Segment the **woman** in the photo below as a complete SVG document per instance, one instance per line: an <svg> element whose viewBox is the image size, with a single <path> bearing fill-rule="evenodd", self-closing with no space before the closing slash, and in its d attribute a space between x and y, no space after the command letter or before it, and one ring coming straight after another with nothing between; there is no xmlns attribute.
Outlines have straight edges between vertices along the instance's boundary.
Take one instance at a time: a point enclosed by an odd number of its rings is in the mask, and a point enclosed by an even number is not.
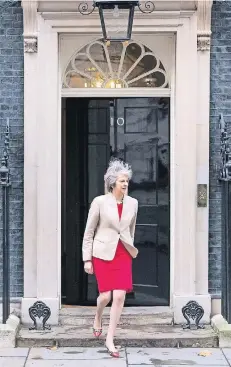
<svg viewBox="0 0 231 367"><path fill-rule="evenodd" d="M110 320L105 345L108 351L112 357L119 357L119 353L114 344L114 339L115 331L121 315L124 304L126 292L132 292L132 258L137 257L138 251L134 246L134 238L135 228L138 206L138 201L127 195L128 185L132 175L131 169L129 165L117 159L113 159L110 163L104 178L106 194L95 198L92 203L89 212L83 240L83 258L85 271L89 274L95 274L98 286L99 294L97 301L97 308L93 328L94 336L99 337L102 333L102 318L103 310L110 301L112 292L113 300L110 315Z"/></svg>

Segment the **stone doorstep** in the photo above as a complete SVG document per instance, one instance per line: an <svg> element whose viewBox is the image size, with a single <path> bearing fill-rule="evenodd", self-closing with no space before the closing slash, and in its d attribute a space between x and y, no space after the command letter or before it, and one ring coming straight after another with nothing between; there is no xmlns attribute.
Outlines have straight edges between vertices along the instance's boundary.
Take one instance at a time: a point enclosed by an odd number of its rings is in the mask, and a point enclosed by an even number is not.
<svg viewBox="0 0 231 367"><path fill-rule="evenodd" d="M0 324L0 348L8 348L15 347L16 345L16 337L19 327L20 323L20 319L15 315L11 314L8 319L7 318L6 324Z"/></svg>
<svg viewBox="0 0 231 367"><path fill-rule="evenodd" d="M171 308L168 306L148 306L146 307L139 306L135 307L124 307L123 310L122 316L131 315L136 316L141 315L166 316L173 316L173 312ZM96 306L74 306L62 305L62 307L60 311L60 316L68 316L72 315L79 316L83 316L94 315L96 310ZM110 311L110 307L106 307L104 310L104 315L109 315Z"/></svg>
<svg viewBox="0 0 231 367"><path fill-rule="evenodd" d="M231 326L221 314L216 314L211 320L211 325L217 334L218 335L219 343L219 347L222 348L231 348Z"/></svg>
<svg viewBox="0 0 231 367"><path fill-rule="evenodd" d="M172 325L173 321L173 314L172 310L168 307L125 307L122 314L120 321L120 325ZM65 307L60 310L59 319L59 325L71 325L73 326L84 325L92 326L95 315L96 307ZM108 325L110 316L110 308L108 307L104 310L103 323L104 325Z"/></svg>
<svg viewBox="0 0 231 367"><path fill-rule="evenodd" d="M137 317L133 316L125 316L121 317L121 319L119 323L119 325L153 325L172 325L173 323L173 317L168 317L164 318L158 317L154 317L151 315L147 315L143 317L141 316ZM90 316L81 317L79 316L63 316L59 317L59 324L62 325L78 326L83 325L92 326L94 321L94 316L92 315ZM103 325L109 325L109 315L105 315L103 318Z"/></svg>
<svg viewBox="0 0 231 367"><path fill-rule="evenodd" d="M117 330L116 337L116 343L123 346L136 347L201 347L206 348L218 346L218 338L215 332L210 326L206 326L205 329L193 330L183 330L181 326L135 325L137 326L131 325L124 328L120 326ZM106 330L103 330L103 334L99 339L95 339L92 334L92 328L86 326L65 326L56 326L52 327L51 331L29 331L28 327L22 326L18 333L16 345L19 347L50 347L54 346L61 347L99 347L104 345Z"/></svg>

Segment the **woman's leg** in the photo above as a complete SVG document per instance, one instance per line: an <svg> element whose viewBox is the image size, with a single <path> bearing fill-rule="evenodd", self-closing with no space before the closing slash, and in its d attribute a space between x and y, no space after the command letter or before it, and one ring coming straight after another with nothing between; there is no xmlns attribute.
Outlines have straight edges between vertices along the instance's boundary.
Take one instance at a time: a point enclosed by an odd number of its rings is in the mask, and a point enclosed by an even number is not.
<svg viewBox="0 0 231 367"><path fill-rule="evenodd" d="M125 299L126 291L122 290L114 290L113 293L113 301L110 313L110 320L106 341L106 345L110 351L115 352L116 352L116 349L114 345L114 337L117 325L120 319L121 314L123 309Z"/></svg>
<svg viewBox="0 0 231 367"><path fill-rule="evenodd" d="M111 299L111 292L109 291L107 292L100 293L100 294L97 299L97 306L95 318L94 323L94 328L96 329L100 329L102 326L102 316L104 308L105 308L110 301Z"/></svg>

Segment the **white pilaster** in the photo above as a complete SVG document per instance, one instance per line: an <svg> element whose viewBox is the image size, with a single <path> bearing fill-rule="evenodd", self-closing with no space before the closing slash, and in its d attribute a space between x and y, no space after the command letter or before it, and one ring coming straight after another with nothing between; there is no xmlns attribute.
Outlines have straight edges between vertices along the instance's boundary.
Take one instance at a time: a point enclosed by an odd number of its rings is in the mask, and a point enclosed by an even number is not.
<svg viewBox="0 0 231 367"><path fill-rule="evenodd" d="M25 263L25 285L27 282L30 286L22 301L22 322L25 324L32 323L28 310L36 301L43 301L51 310L51 316L47 322L49 324L58 324L60 273L58 267L58 256L60 249L59 228L60 226L58 204L60 200L59 195L59 154L61 154L59 142L60 134L58 122L60 114L58 100L58 92L60 87L58 81L58 36L57 32L53 32L51 27L37 14L39 35L38 40L39 44L37 58L36 70L33 69L28 77L30 80L30 86L33 85L32 90L26 92L26 102L31 114L33 113L32 126L26 136L26 142L32 150L32 158L34 165L32 171L32 175L33 198L31 200L26 192L25 202L29 201L25 214L28 219L28 227L29 225L29 217L33 215L33 225L31 229L31 237L36 238L35 246L33 248L33 256L24 259L29 263ZM26 124L32 123L26 114ZM25 173L29 175L30 168L28 166ZM27 273L26 267L31 270L31 274ZM33 281L33 285L29 283L32 276ZM31 106L30 102L33 96L34 100ZM29 236L26 240L29 248ZM28 236L29 229L26 234Z"/></svg>
<svg viewBox="0 0 231 367"><path fill-rule="evenodd" d="M196 118L196 62L196 34L195 29L196 25L195 16L184 20L183 26L179 28L177 34L176 57L176 111L175 130L176 134L175 139L175 176L176 182L175 186L176 190L176 203L175 240L175 275L174 294L179 295L193 294L195 291L195 232L196 210L195 206L196 190L196 156L195 152L196 144L196 126L195 122ZM185 54L185 58L181 57Z"/></svg>
<svg viewBox="0 0 231 367"><path fill-rule="evenodd" d="M213 0L205 0L203 1L198 1L198 21L197 25L198 41L198 51L197 55L198 65L198 106L197 129L197 184L206 184L209 189L209 121L210 99L210 48L211 26L211 11ZM208 293L208 258L209 254L208 249L209 218L208 191L207 196L207 206L205 207L197 208L196 253L196 294L209 296Z"/></svg>
<svg viewBox="0 0 231 367"><path fill-rule="evenodd" d="M177 152L177 159L181 161L176 170L179 174L176 185L180 191L177 202L180 207L176 220L178 229L178 235L176 247L175 272L176 280L174 290L174 321L178 323L185 322L181 311L183 306L189 301L193 300L198 302L204 309L204 315L202 322L208 323L210 321L211 301L208 291L208 207L202 208L197 208L197 183L209 185L209 100L210 58L209 54L211 9L212 1L199 0L196 17L189 28L192 36L184 34L181 39L181 30L178 34L177 48L183 46L185 35L187 39L187 48L185 52L188 56L187 62L177 59L176 79L182 78L180 85L185 91L186 96L182 98L182 91L176 88L176 99L181 98L182 107L185 112L185 124L179 130L178 141L181 149L176 148ZM180 121L176 117L177 125ZM187 54L191 51L191 57ZM180 71L180 64L183 69ZM189 176L184 180L185 175ZM190 48L190 38L192 43ZM182 70L187 72L182 74ZM183 214L185 217L182 222ZM181 109L176 107L177 111Z"/></svg>
<svg viewBox="0 0 231 367"><path fill-rule="evenodd" d="M37 143L39 153L37 159L37 264L37 295L38 299L49 298L57 300L58 307L58 249L59 241L58 236L60 233L58 229L58 190L59 154L58 150L59 124L57 124L58 118L60 116L58 100L59 83L58 82L58 34L39 16L39 34L38 73L40 79L38 85L38 94L40 98L37 104Z"/></svg>
<svg viewBox="0 0 231 367"><path fill-rule="evenodd" d="M174 323L180 323L185 321L181 309L189 300L195 300L195 270L196 254L195 250L196 246L196 146L197 92L197 29L196 14L189 18L185 19L182 27L179 27L177 34L176 57L176 98L175 139L175 200L176 204L175 211L175 225L174 284L173 305L174 311Z"/></svg>
<svg viewBox="0 0 231 367"><path fill-rule="evenodd" d="M36 272L37 255L36 251L37 245L37 191L36 182L37 178L36 165L37 153L36 146L33 141L36 141L36 119L37 97L37 53L25 53L24 58L24 297L37 297L37 270ZM35 19L37 15L37 1L25 1L21 4L23 5L24 23L24 35L32 35L36 36L37 26ZM34 79L34 83L30 82Z"/></svg>

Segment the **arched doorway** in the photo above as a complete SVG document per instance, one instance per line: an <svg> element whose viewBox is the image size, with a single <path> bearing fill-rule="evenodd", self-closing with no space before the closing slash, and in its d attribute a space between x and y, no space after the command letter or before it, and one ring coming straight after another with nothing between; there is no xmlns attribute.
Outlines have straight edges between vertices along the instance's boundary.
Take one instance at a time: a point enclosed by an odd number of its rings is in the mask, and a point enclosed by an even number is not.
<svg viewBox="0 0 231 367"><path fill-rule="evenodd" d="M96 40L79 49L68 61L64 70L62 80L62 89L74 89L89 90L89 97L67 98L63 99L63 122L62 209L62 292L63 304L95 304L97 289L94 277L84 274L82 262L82 238L89 206L93 198L104 193L103 176L111 156L117 156L129 162L133 169L133 178L130 184L129 194L138 199L139 203L135 242L139 250L139 257L133 261L134 292L126 297L126 305L169 305L169 296L170 230L170 132L170 100L169 96L155 97L143 97L141 92L135 97L113 97L113 92L118 90L134 88L141 91L145 88L170 90L170 84L167 72L162 62L150 49L139 42L132 41L124 43L116 42L107 45L100 40ZM109 97L90 97L91 90L110 89Z"/></svg>

